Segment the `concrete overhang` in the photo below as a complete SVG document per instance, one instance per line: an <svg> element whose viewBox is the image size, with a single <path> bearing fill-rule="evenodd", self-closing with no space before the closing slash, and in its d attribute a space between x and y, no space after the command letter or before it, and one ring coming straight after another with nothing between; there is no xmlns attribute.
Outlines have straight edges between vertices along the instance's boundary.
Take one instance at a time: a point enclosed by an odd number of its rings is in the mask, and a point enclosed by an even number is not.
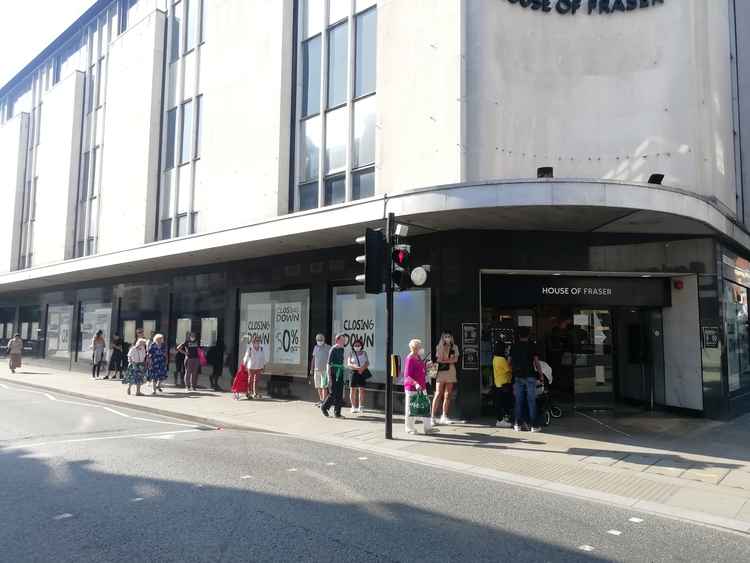
<svg viewBox="0 0 750 563"><path fill-rule="evenodd" d="M542 180L514 180L450 185L406 191L279 217L255 224L148 244L135 248L55 263L0 275L0 293L34 290L48 287L192 266L269 256L352 244L365 226L379 224L390 211L402 219L426 227L424 232L463 229L484 229L616 233L638 233L707 236L717 236L734 241L750 252L750 235L735 223L718 203L685 191L668 187L607 181L546 179Z"/></svg>

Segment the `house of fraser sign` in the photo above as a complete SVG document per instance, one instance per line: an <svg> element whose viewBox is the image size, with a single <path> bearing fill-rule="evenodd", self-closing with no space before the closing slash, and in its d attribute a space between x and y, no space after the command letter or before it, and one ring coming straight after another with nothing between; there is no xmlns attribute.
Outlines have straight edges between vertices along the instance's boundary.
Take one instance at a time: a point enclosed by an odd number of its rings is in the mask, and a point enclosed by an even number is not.
<svg viewBox="0 0 750 563"><path fill-rule="evenodd" d="M506 0L512 4L516 4L524 8L545 13L555 12L562 15L575 15L583 12L588 15L613 14L649 8L664 4L664 0Z"/></svg>

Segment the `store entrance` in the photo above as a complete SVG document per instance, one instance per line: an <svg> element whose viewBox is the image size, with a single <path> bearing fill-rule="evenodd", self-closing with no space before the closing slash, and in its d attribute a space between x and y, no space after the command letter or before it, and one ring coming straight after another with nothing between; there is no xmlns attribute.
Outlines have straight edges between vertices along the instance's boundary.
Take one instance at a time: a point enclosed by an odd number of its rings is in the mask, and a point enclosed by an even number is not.
<svg viewBox="0 0 750 563"><path fill-rule="evenodd" d="M543 360L552 368L553 380L550 388L557 401L579 410L610 410L626 408L652 408L664 400L664 375L661 309L610 307L592 307L557 305L540 305L536 307L495 309L491 326L484 326L490 330L493 350L499 344L507 351L515 342L519 327L528 327Z"/></svg>

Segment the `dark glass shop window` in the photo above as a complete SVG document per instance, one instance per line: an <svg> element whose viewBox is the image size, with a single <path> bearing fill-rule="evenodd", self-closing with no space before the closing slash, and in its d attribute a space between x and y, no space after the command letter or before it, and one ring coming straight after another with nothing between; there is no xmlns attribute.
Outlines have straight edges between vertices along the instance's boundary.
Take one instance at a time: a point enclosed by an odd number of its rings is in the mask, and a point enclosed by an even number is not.
<svg viewBox="0 0 750 563"><path fill-rule="evenodd" d="M331 205L345 202L345 177L344 175L326 179L325 184L325 205Z"/></svg>

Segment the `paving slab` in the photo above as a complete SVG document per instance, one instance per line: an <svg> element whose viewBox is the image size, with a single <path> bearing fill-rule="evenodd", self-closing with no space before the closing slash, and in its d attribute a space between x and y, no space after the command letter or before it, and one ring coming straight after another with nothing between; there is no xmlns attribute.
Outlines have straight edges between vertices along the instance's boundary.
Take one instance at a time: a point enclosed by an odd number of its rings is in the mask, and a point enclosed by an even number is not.
<svg viewBox="0 0 750 563"><path fill-rule="evenodd" d="M720 482L722 486L742 489L750 491L750 473L740 470L731 470L724 479Z"/></svg>
<svg viewBox="0 0 750 563"><path fill-rule="evenodd" d="M662 458L657 462L646 470L649 473L664 475L672 477L679 477L694 465L692 461L672 458Z"/></svg>
<svg viewBox="0 0 750 563"><path fill-rule="evenodd" d="M692 480L706 483L717 484L723 480L728 474L730 470L728 468L724 468L699 465L701 466L694 466L686 470L680 477L684 479Z"/></svg>
<svg viewBox="0 0 750 563"><path fill-rule="evenodd" d="M613 465L613 467L620 469L624 469L637 472L644 472L649 468L661 460L661 456L653 454L629 454Z"/></svg>
<svg viewBox="0 0 750 563"><path fill-rule="evenodd" d="M747 498L690 488L685 487L679 490L665 503L669 506L684 508L692 511L701 512L717 515L728 518L734 518L738 517L740 511L747 502Z"/></svg>

